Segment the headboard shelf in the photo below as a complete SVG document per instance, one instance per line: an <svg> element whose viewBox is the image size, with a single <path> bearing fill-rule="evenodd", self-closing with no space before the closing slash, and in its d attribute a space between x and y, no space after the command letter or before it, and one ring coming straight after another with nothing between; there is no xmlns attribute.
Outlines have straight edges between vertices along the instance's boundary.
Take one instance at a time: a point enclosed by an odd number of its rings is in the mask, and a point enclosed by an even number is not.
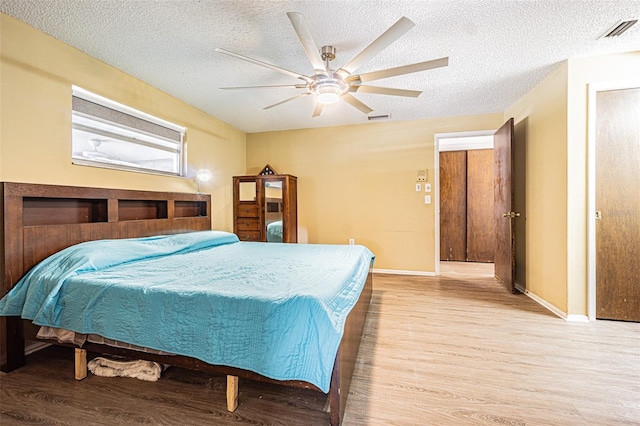
<svg viewBox="0 0 640 426"><path fill-rule="evenodd" d="M85 223L108 222L107 205L107 199L101 199L58 198L38 197L24 197L22 206L23 212L23 220L23 226L74 224Z"/></svg>
<svg viewBox="0 0 640 426"><path fill-rule="evenodd" d="M174 203L174 214L176 218L180 218L199 217L207 215L206 203L202 201L193 201L175 200Z"/></svg>
<svg viewBox="0 0 640 426"><path fill-rule="evenodd" d="M141 220L158 219L167 219L168 215L167 200L128 200L120 199L118 202L118 220L121 221Z"/></svg>

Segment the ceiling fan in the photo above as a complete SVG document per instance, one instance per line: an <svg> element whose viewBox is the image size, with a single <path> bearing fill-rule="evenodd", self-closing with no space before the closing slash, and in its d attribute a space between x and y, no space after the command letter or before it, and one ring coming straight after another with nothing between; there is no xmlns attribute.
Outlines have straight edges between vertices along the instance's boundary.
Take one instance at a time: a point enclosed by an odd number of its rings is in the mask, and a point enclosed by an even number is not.
<svg viewBox="0 0 640 426"><path fill-rule="evenodd" d="M104 158L109 157L105 154L97 149L103 144L101 143L109 141L109 139L103 139L93 138L88 141L89 145L91 145L92 149L91 151L82 151L81 156L94 159L97 158Z"/></svg>
<svg viewBox="0 0 640 426"><path fill-rule="evenodd" d="M371 113L372 109L354 97L351 93L363 93L410 97L418 97L421 91L372 86L362 84L371 81L448 66L448 57L366 73L354 74L357 69L389 46L415 25L410 19L403 17L338 70L331 70L329 62L335 59L336 49L332 46L324 46L318 50L303 15L295 12L288 12L287 14L315 71L315 75L307 76L252 58L217 47L215 51L292 76L304 82L299 84L228 87L221 88L227 90L238 89L287 88L306 89L303 93L268 106L262 109L269 109L308 95L316 95L316 105L312 117L320 116L324 105L335 103L341 99L366 114Z"/></svg>

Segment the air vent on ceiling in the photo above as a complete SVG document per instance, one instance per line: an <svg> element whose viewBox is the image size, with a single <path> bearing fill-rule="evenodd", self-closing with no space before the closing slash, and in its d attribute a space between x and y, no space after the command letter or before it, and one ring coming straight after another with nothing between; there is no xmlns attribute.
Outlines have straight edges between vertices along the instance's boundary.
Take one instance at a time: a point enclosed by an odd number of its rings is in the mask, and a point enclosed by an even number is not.
<svg viewBox="0 0 640 426"><path fill-rule="evenodd" d="M391 116L391 114L384 114L382 115L368 115L367 118L369 121L376 120L382 120L389 119Z"/></svg>
<svg viewBox="0 0 640 426"><path fill-rule="evenodd" d="M638 20L634 20L621 21L616 24L601 36L600 38L606 38L619 36L626 31L635 24L636 24Z"/></svg>

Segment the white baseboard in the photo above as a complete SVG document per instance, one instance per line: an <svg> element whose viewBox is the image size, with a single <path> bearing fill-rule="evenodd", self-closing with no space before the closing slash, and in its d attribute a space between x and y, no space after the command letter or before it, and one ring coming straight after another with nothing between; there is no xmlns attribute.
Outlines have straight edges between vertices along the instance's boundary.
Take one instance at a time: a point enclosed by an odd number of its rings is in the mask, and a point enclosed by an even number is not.
<svg viewBox="0 0 640 426"><path fill-rule="evenodd" d="M380 269L374 268L373 271L374 273L385 274L405 275L426 276L432 276L430 277L436 276L434 272L420 271L402 270L384 269Z"/></svg>
<svg viewBox="0 0 640 426"><path fill-rule="evenodd" d="M521 286L516 285L517 289L559 317L563 319L568 322L577 322L586 323L590 322L588 316L584 315L571 314L567 314L555 306L548 302L544 299L540 297L526 289L521 290Z"/></svg>
<svg viewBox="0 0 640 426"><path fill-rule="evenodd" d="M566 320L567 318L567 314L544 299L526 289L524 289L523 293L533 300L539 304L559 317Z"/></svg>
<svg viewBox="0 0 640 426"><path fill-rule="evenodd" d="M579 322L586 323L590 322L590 321L587 315L568 314L565 319L568 322Z"/></svg>
<svg viewBox="0 0 640 426"><path fill-rule="evenodd" d="M518 283L515 283L514 286L518 291L524 294L554 314L568 322L590 322L589 318L585 315L567 314L555 306L544 299L526 289L525 287ZM382 274L408 275L423 276L436 276L435 272L402 270L382 269L378 269L374 268L372 272Z"/></svg>
<svg viewBox="0 0 640 426"><path fill-rule="evenodd" d="M49 343L33 341L31 344L25 346L25 355L28 355L51 345Z"/></svg>

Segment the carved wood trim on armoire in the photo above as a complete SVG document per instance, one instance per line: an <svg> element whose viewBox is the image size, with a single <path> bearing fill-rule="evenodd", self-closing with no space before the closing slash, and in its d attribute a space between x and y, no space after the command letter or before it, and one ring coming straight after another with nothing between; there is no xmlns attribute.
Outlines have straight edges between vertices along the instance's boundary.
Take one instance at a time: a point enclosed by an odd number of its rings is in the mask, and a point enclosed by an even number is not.
<svg viewBox="0 0 640 426"><path fill-rule="evenodd" d="M297 177L286 174L263 174L254 176L233 176L233 191L234 231L241 241L251 241L297 243Z"/></svg>

